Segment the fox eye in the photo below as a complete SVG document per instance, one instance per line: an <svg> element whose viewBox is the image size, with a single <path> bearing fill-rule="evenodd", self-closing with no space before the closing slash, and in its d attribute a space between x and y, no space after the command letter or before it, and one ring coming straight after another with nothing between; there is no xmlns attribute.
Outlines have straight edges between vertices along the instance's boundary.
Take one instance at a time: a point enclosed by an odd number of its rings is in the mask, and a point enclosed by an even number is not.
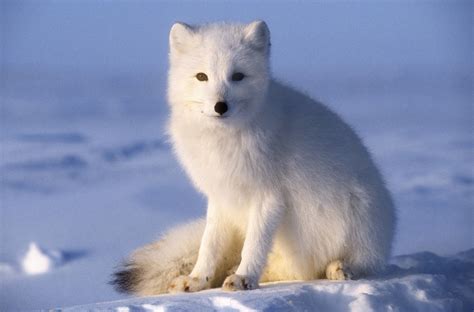
<svg viewBox="0 0 474 312"><path fill-rule="evenodd" d="M208 77L205 73L199 72L201 73L196 74L196 79L200 81L208 81Z"/></svg>
<svg viewBox="0 0 474 312"><path fill-rule="evenodd" d="M244 79L245 75L243 73L237 72L239 73L234 73L232 76L232 81L240 81Z"/></svg>

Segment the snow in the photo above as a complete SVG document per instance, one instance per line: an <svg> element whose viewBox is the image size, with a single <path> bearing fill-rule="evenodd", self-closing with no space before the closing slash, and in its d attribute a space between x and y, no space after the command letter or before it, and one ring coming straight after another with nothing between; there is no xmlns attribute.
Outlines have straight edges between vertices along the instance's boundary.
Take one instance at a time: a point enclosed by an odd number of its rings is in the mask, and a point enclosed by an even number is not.
<svg viewBox="0 0 474 312"><path fill-rule="evenodd" d="M364 312L371 311L452 311L467 310L474 305L474 282L472 278L474 271L474 248L468 252L449 257L439 257L432 253L422 253L397 257L384 273L373 279L343 282L339 281L324 281L269 283L263 284L259 289L248 292L224 292L220 290L210 290L192 294L164 295L138 299L131 299L91 305L78 306L65 309L63 311L82 311L92 309L103 311L119 311L127 308L131 311L213 311L217 310L232 311L356 311ZM396 264L405 265L404 269Z"/></svg>
<svg viewBox="0 0 474 312"><path fill-rule="evenodd" d="M14 269L10 264L6 263L0 262L0 276L14 273Z"/></svg>
<svg viewBox="0 0 474 312"><path fill-rule="evenodd" d="M473 196L474 192L472 118L472 42L470 38L472 3L445 4L441 2L407 3L310 3L252 4L252 10L242 10L240 2L202 5L144 2L135 3L31 1L5 2L2 62L0 97L0 311L10 311L67 307L69 311L98 310L124 311L231 310L245 311L260 310L427 311L474 310ZM193 294L135 298L116 293L108 283L115 268L132 250L155 239L168 228L203 215L205 211L205 199L194 190L173 156L164 134L167 106L164 100L167 63L167 31L175 19L193 22L215 20L215 18L244 21L260 18L267 20L272 30L273 70L276 76L320 99L342 115L361 135L384 173L397 205L399 221L392 261L385 272L370 279L344 282L315 281L267 284L255 291L230 293L214 290Z"/></svg>
<svg viewBox="0 0 474 312"><path fill-rule="evenodd" d="M21 265L24 273L31 275L42 274L46 273L50 271L55 267L60 266L63 260L63 255L59 251L51 250L46 250L38 246L35 242L31 242L27 252L21 261Z"/></svg>

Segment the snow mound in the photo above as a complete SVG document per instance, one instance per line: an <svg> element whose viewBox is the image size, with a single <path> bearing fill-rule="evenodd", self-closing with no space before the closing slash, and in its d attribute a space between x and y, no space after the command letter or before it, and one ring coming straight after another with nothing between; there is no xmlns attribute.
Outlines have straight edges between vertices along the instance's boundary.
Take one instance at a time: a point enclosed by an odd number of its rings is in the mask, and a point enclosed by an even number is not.
<svg viewBox="0 0 474 312"><path fill-rule="evenodd" d="M305 282L266 283L256 290L240 292L226 292L216 289L191 294L163 295L154 297L138 298L67 308L63 311L82 311L86 310L117 311L212 311L216 310L249 312L256 311L416 311L471 311L474 306L474 248L451 257L442 257L435 254L426 252L395 257L385 272L374 278L352 281L333 281L321 280Z"/></svg>
<svg viewBox="0 0 474 312"><path fill-rule="evenodd" d="M52 250L47 250L39 247L35 242L31 242L29 246L28 250L25 255L21 261L21 265L23 272L29 275L34 275L46 273L50 271L54 268L62 264L63 260L63 256L60 251Z"/></svg>

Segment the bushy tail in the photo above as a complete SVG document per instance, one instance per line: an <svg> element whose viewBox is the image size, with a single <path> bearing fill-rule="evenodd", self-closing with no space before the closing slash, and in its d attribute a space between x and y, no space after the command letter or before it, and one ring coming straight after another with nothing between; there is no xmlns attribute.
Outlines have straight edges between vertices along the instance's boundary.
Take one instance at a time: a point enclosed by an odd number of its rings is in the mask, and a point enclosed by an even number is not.
<svg viewBox="0 0 474 312"><path fill-rule="evenodd" d="M132 293L143 296L150 295L154 295L167 292L167 288L172 280L179 275L188 275L192 271L197 259L199 248L205 225L205 219L199 219L190 223L179 226L173 229L164 236L161 240L141 248L135 251L121 269L115 273L112 283L118 291L123 292Z"/></svg>

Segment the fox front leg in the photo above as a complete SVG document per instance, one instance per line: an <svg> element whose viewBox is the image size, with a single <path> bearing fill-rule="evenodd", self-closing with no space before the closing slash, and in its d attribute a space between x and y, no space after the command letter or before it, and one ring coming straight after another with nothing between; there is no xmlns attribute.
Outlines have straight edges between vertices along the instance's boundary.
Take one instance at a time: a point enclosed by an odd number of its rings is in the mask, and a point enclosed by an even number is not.
<svg viewBox="0 0 474 312"><path fill-rule="evenodd" d="M281 220L284 210L282 202L273 197L267 197L260 206L253 207L250 214L244 243L241 256L241 262L236 272L225 279L222 288L229 291L242 290L249 290L258 288L258 283L261 274L266 263L268 254L270 250L275 232Z"/></svg>
<svg viewBox="0 0 474 312"><path fill-rule="evenodd" d="M176 277L170 284L168 290L170 293L185 292L194 292L210 288L215 274L217 265L224 256L220 254L228 241L227 232L222 230L222 225L218 220L218 215L216 206L209 201L206 220L206 224L199 250L197 261L190 275L184 275Z"/></svg>

